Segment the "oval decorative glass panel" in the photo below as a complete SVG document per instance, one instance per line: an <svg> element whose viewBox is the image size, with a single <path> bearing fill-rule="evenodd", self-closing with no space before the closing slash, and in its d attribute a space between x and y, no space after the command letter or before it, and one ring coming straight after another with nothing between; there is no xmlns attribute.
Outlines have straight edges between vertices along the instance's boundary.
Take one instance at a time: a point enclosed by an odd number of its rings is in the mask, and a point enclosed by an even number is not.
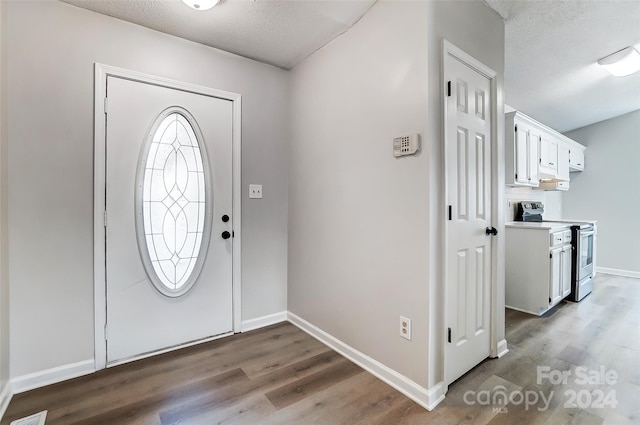
<svg viewBox="0 0 640 425"><path fill-rule="evenodd" d="M142 149L138 168L136 198L136 228L139 251L147 274L156 289L166 296L177 297L187 292L194 284L201 270L208 247L211 204L209 193L209 170L202 136L195 120L187 111L179 107L172 107L162 112L153 123Z"/></svg>

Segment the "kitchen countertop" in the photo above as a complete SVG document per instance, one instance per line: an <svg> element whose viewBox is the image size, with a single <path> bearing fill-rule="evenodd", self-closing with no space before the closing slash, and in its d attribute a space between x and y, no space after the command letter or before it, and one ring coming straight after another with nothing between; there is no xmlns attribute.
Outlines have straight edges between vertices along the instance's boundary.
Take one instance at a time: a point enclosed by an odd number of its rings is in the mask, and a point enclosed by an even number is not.
<svg viewBox="0 0 640 425"><path fill-rule="evenodd" d="M506 222L504 227L511 228L531 229L546 230L564 230L569 229L571 224L577 222L554 222L550 221L536 222L531 222L514 221L510 222Z"/></svg>
<svg viewBox="0 0 640 425"><path fill-rule="evenodd" d="M592 224L596 224L598 220L594 220L576 219L577 220L569 219L561 219L559 220L552 220L552 221L560 223L580 224L585 223Z"/></svg>

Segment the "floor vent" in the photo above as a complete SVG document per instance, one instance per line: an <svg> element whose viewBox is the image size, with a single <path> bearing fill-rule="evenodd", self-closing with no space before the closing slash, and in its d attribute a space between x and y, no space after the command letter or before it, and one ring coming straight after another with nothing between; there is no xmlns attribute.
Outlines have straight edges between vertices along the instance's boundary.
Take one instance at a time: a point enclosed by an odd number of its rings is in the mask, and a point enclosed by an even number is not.
<svg viewBox="0 0 640 425"><path fill-rule="evenodd" d="M46 410L24 418L15 420L10 423L10 425L44 425L47 413Z"/></svg>

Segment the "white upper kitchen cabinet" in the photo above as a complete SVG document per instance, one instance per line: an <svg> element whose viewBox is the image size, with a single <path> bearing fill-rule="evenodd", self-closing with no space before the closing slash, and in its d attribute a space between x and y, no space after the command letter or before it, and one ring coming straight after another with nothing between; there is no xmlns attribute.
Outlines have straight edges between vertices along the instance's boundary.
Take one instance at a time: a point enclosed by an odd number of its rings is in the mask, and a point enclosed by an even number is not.
<svg viewBox="0 0 640 425"><path fill-rule="evenodd" d="M529 118L517 112L507 113L505 119L506 130L505 133L505 152L506 156L505 179L507 185L514 186L524 186L537 187L539 184L538 165L539 161L539 147L541 131L532 122Z"/></svg>
<svg viewBox="0 0 640 425"><path fill-rule="evenodd" d="M557 179L563 181L570 181L570 150L569 146L565 143L558 143L558 160L557 175Z"/></svg>
<svg viewBox="0 0 640 425"><path fill-rule="evenodd" d="M558 160L559 149L557 137L547 132L543 132L540 137L539 164L539 170L540 178L544 179L547 178L553 179L557 178L559 161Z"/></svg>
<svg viewBox="0 0 640 425"><path fill-rule="evenodd" d="M547 190L569 190L570 171L584 171L584 152L586 147L521 113L514 111L505 114L505 183L509 186L521 186L536 187Z"/></svg>
<svg viewBox="0 0 640 425"><path fill-rule="evenodd" d="M584 147L576 143L575 144L571 144L569 154L569 161L570 171L584 171L585 156L584 155L585 147Z"/></svg>
<svg viewBox="0 0 640 425"><path fill-rule="evenodd" d="M570 149L567 143L557 140L557 166L555 176L543 176L541 171L541 176L542 180L539 186L540 189L549 190L556 190L565 191L569 190L570 173L569 164L569 153ZM542 171L542 164L540 167ZM552 179L550 180L543 180L545 179Z"/></svg>

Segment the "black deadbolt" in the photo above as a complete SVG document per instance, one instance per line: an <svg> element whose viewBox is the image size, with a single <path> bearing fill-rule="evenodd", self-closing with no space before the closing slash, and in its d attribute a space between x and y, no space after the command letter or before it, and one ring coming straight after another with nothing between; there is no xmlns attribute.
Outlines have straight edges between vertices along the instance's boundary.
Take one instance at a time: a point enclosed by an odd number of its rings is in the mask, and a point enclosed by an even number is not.
<svg viewBox="0 0 640 425"><path fill-rule="evenodd" d="M224 240L225 238L225 240L230 238L231 236L230 232L226 231L223 231L221 235Z"/></svg>
<svg viewBox="0 0 640 425"><path fill-rule="evenodd" d="M227 222L229 221L229 216L225 214L226 215L223 215L221 219L222 219L222 221L226 223Z"/></svg>

